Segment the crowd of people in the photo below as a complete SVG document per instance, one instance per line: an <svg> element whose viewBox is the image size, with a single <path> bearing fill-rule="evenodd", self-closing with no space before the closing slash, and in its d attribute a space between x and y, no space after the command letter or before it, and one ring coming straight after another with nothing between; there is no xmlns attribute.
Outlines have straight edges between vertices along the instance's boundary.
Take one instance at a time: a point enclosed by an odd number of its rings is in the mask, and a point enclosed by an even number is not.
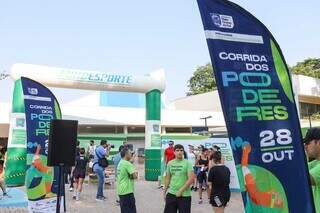
<svg viewBox="0 0 320 213"><path fill-rule="evenodd" d="M199 191L199 204L202 204L202 195L203 191L207 191L209 201L216 211L223 210L230 198L229 181L230 183L230 172L228 168L223 165L223 161L221 153L218 147L214 147L207 149L201 146L196 150L193 146L189 146L189 154L185 151L183 146L179 144L174 145L174 141L170 141L169 146L165 151L164 156L166 167L163 190L165 205L164 212L169 213L178 211L182 213L187 212L191 212L191 190ZM73 197L76 201L80 200L80 196L83 188L83 184L85 177L88 172L92 172L96 175L98 180L96 197L96 201L104 201L106 198L104 194L105 174L105 169L109 166L106 159L110 155L111 145L105 140L101 140L100 145L95 146L94 141L90 141L90 144L86 150L80 147L80 143L77 144L75 164L73 168L67 169L70 182L70 191L73 191ZM134 152L125 144L120 146L117 154L113 155L113 164L116 180L116 191L118 199L116 201L119 205L122 213L133 213L137 212L135 203L134 190L134 179L137 179L138 173L133 163L134 159Z"/></svg>
<svg viewBox="0 0 320 213"><path fill-rule="evenodd" d="M174 144L174 141L170 141L168 148L165 149L164 154L165 171L164 175L163 194L165 204L164 213L177 213L175 212L187 213L191 212L191 205L192 191L197 191L199 197L198 204L201 205L206 196L212 207L214 212L219 213L224 211L230 199L231 195L229 186L230 182L230 169L224 165L224 160L220 148L215 145L209 148L201 145L197 147L189 145L187 150L180 144ZM102 140L97 147L92 140L89 146L86 150L77 146L76 164L71 173L71 177L74 181L74 191L73 198L79 201L83 183L89 164L92 172L98 177L96 201L103 201L107 198L104 196L105 170L109 165L101 159L107 159L110 153L111 145L106 140ZM122 213L137 213L134 192L134 180L138 178L138 173L133 163L134 159L132 150L125 144L120 146L117 154L113 155L113 160L116 182L117 203L120 207ZM315 201L320 201L320 128L311 128L308 132L304 140L305 148L309 161L310 182L312 186ZM315 202L317 212L320 209L319 202ZM242 149L247 150L247 145Z"/></svg>
<svg viewBox="0 0 320 213"><path fill-rule="evenodd" d="M165 149L164 153L166 166L164 189L164 193L166 204L164 212L166 213L177 212L191 212L191 190L198 191L199 195L199 204L203 204L203 192L206 192L209 203L213 206L214 212L223 212L230 199L230 191L229 187L230 181L230 170L223 163L223 157L220 148L215 145L209 149L201 145L196 149L193 145L189 145L188 155L181 144L174 145L174 141L169 141L169 147Z"/></svg>
<svg viewBox="0 0 320 213"><path fill-rule="evenodd" d="M197 147L189 145L187 150L180 144L174 144L174 141L170 141L168 148L165 149L164 153L165 173L164 171L163 195L165 204L164 213L191 213L191 203L192 191L198 191L199 200L197 204L202 205L205 197L212 206L214 212L219 213L224 211L230 199L231 194L229 189L230 179L230 169L224 165L224 159L219 146L205 147L201 145ZM73 191L73 197L76 201L80 200L83 187L84 180L88 172L95 174L98 180L96 197L96 201L104 201L106 198L104 194L104 188L106 172L105 171L109 164L107 159L113 146L105 140L101 140L100 145L95 145L92 140L87 148L81 148L78 140L76 151L75 166L64 170L67 176L67 182L70 182L70 191ZM138 172L134 165L134 151L125 143L119 147L117 154L113 155L113 164L116 181L117 204L119 204L122 213L137 213L136 208L134 190L134 180L138 178ZM316 208L316 212L320 212L320 128L310 128L303 141L308 159L308 165L312 189ZM6 186L4 180L4 163L6 159L6 147L0 147L0 186L3 192L3 196L7 195ZM244 170L248 164L248 154L251 148L250 144L244 144L242 148L244 153L248 153L241 159L241 165ZM248 193L253 190L256 192L256 199L260 199L264 203L268 202L268 194L261 193L261 199L257 198L259 194L259 190L253 189L253 185L247 186ZM283 205L274 201L275 206Z"/></svg>

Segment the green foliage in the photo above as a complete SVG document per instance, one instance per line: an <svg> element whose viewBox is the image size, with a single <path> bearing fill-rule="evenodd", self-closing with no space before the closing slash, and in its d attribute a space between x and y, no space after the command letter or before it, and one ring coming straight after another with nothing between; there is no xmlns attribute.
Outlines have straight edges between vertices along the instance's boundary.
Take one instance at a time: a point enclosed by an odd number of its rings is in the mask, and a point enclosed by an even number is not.
<svg viewBox="0 0 320 213"><path fill-rule="evenodd" d="M320 58L309 58L301 62L297 63L296 65L291 68L293 74L297 74L304 75L316 78L320 78Z"/></svg>
<svg viewBox="0 0 320 213"><path fill-rule="evenodd" d="M320 112L318 112L311 115L311 120L320 120ZM308 118L307 115L306 118Z"/></svg>
<svg viewBox="0 0 320 213"><path fill-rule="evenodd" d="M203 66L197 67L191 78L189 79L188 84L189 91L187 94L188 96L191 95L199 94L209 92L214 90L215 88L216 90L216 83L215 79L213 75L213 69L211 64L209 63Z"/></svg>
<svg viewBox="0 0 320 213"><path fill-rule="evenodd" d="M194 95L212 91L216 89L216 83L215 79L213 75L213 70L212 65L209 63L205 65L197 67L191 78L189 79L188 84L189 92L187 92L187 95ZM297 74L304 75L320 79L320 58L309 58L301 62L297 63L296 65L290 68L293 74Z"/></svg>

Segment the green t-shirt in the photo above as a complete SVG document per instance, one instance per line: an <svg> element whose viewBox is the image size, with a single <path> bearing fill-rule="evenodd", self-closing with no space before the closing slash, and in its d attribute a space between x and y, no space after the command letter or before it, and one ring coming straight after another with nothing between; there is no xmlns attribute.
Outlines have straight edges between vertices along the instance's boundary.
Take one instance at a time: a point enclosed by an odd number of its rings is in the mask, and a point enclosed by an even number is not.
<svg viewBox="0 0 320 213"><path fill-rule="evenodd" d="M175 195L184 185L188 179L188 174L193 171L192 164L187 160L186 159L180 160L175 159L170 161L167 166L167 170L166 172L170 174L171 178L169 185L169 188L168 193ZM191 196L191 189L189 188L184 191L182 195L183 197L187 197Z"/></svg>
<svg viewBox="0 0 320 213"><path fill-rule="evenodd" d="M314 160L308 163L309 171L310 175L312 176L315 181L316 185L312 187L313 194L315 206L316 207L316 211L317 213L320 212L320 160Z"/></svg>
<svg viewBox="0 0 320 213"><path fill-rule="evenodd" d="M117 194L120 195L124 195L129 194L134 192L134 180L130 178L130 174L131 175L136 171L135 168L131 162L122 159L119 163L117 169Z"/></svg>

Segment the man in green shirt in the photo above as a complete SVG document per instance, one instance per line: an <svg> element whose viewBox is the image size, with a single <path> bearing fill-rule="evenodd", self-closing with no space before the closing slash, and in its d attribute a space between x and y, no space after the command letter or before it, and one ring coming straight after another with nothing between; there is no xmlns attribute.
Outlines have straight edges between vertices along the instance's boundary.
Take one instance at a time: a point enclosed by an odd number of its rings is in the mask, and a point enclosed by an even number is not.
<svg viewBox="0 0 320 213"><path fill-rule="evenodd" d="M193 183L195 176L192 165L187 159L184 159L184 147L178 143L174 148L175 159L170 161L167 166L166 175L165 177L164 196L166 204L165 205L164 213L177 213L178 210L181 213L191 213L191 190L190 185Z"/></svg>
<svg viewBox="0 0 320 213"><path fill-rule="evenodd" d="M308 163L310 178L310 182L311 182L314 200L315 205L317 213L320 213L320 128L310 128L306 135L305 140L304 138L305 148L309 159L315 159Z"/></svg>
<svg viewBox="0 0 320 213"><path fill-rule="evenodd" d="M138 175L135 168L131 162L130 163L132 156L130 149L126 148L123 148L120 153L122 159L120 161L117 167L117 193L120 199L120 203L121 213L136 213L136 209L134 193L134 179L137 179Z"/></svg>

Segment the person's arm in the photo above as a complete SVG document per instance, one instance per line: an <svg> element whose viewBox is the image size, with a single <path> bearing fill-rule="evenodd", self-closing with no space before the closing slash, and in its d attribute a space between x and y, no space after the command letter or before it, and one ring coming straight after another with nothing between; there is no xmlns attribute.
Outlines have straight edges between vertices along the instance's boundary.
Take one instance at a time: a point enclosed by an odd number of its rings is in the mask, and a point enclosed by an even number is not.
<svg viewBox="0 0 320 213"><path fill-rule="evenodd" d="M131 163L134 163L136 156L136 154L134 153L132 153L132 156L130 160Z"/></svg>
<svg viewBox="0 0 320 213"><path fill-rule="evenodd" d="M199 159L200 161L199 156L197 156L196 159L195 166L197 167L201 167L201 165L199 165Z"/></svg>
<svg viewBox="0 0 320 213"><path fill-rule="evenodd" d="M131 179L137 179L138 177L138 172L136 170L135 172L131 174Z"/></svg>
<svg viewBox="0 0 320 213"><path fill-rule="evenodd" d="M168 190L171 179L170 169L170 165L168 165L167 168L165 177L164 181L164 185L163 192L164 199L166 198L167 190Z"/></svg>
<svg viewBox="0 0 320 213"><path fill-rule="evenodd" d="M316 184L316 183L312 175L310 173L310 181L312 186L315 186Z"/></svg>
<svg viewBox="0 0 320 213"><path fill-rule="evenodd" d="M208 166L209 170L213 167L214 163L213 164L213 160L209 160Z"/></svg>
<svg viewBox="0 0 320 213"><path fill-rule="evenodd" d="M164 162L166 165L167 161L166 150L165 148L164 155Z"/></svg>
<svg viewBox="0 0 320 213"><path fill-rule="evenodd" d="M137 179L138 177L138 173L135 169L133 165L132 166L131 168L130 166L129 175L130 173L130 178L133 179Z"/></svg>
<svg viewBox="0 0 320 213"><path fill-rule="evenodd" d="M137 179L138 178L138 174L134 166L130 163L130 165L126 168L129 175L130 179Z"/></svg>
<svg viewBox="0 0 320 213"><path fill-rule="evenodd" d="M211 195L211 191L213 190L213 180L214 176L213 178L214 175L213 174L214 168L212 168L209 170L208 179L208 194Z"/></svg>
<svg viewBox="0 0 320 213"><path fill-rule="evenodd" d="M4 175L4 167L2 165L0 168L0 180L2 180Z"/></svg>
<svg viewBox="0 0 320 213"><path fill-rule="evenodd" d="M320 164L318 164L318 165L311 169L310 172L310 181L312 186L320 186Z"/></svg>
<svg viewBox="0 0 320 213"><path fill-rule="evenodd" d="M213 186L212 182L209 182L208 180L208 194L211 195L211 191L213 190Z"/></svg>
<svg viewBox="0 0 320 213"><path fill-rule="evenodd" d="M177 197L181 197L184 191L189 188L194 181L195 177L195 175L193 171L189 171L188 175L188 179L185 183L182 188L180 188L178 192L176 194Z"/></svg>

